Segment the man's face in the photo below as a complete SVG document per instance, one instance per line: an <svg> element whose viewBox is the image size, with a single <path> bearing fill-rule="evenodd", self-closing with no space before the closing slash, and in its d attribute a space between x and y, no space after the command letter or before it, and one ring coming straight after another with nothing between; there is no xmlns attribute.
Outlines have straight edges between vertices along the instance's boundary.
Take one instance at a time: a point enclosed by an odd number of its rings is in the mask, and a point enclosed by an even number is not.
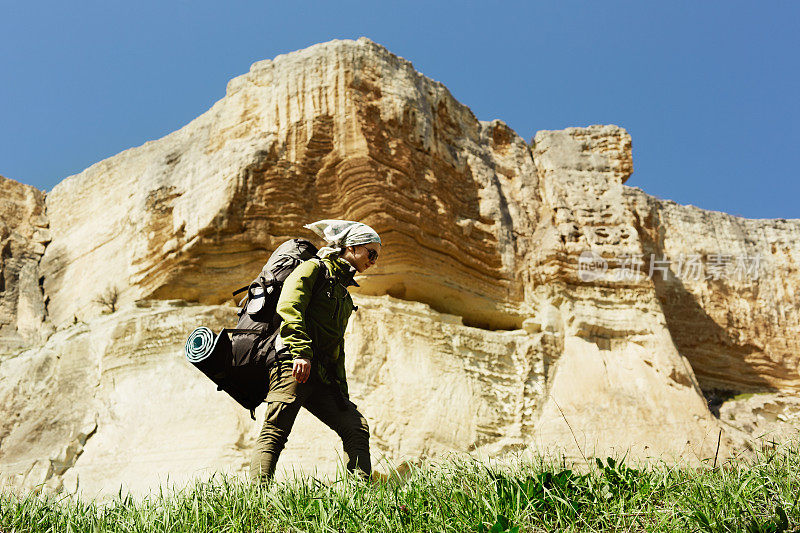
<svg viewBox="0 0 800 533"><path fill-rule="evenodd" d="M364 245L353 246L353 265L360 274L372 266L377 262L381 249L381 244L372 242Z"/></svg>

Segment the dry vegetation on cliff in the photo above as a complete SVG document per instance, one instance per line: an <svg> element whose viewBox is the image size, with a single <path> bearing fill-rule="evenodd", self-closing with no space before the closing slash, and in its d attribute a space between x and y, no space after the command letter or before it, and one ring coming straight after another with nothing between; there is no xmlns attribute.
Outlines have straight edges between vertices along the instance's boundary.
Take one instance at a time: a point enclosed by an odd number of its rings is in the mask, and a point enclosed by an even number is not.
<svg viewBox="0 0 800 533"><path fill-rule="evenodd" d="M327 484L311 477L274 485L266 490L255 489L230 477L197 484L182 491L137 499L123 496L103 505L65 498L0 495L0 531L28 532L51 531L177 532L182 531L318 531L322 532L367 531L456 531L514 532L525 531L725 531L774 532L794 530L800 522L800 443L777 447L767 444L753 458L727 461L715 468L679 468L656 464L637 469L613 459L599 460L584 472L573 471L556 462L543 460L500 466L460 460L417 469L404 485L371 485L351 477Z"/></svg>

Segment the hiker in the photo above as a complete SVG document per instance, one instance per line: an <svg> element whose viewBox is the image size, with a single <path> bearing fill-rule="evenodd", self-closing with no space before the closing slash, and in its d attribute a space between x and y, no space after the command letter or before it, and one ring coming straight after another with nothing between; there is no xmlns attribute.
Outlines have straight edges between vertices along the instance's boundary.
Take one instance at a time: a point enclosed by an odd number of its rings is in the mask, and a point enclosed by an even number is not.
<svg viewBox="0 0 800 533"><path fill-rule="evenodd" d="M346 467L350 472L358 470L368 478L371 472L368 425L365 419L349 399L345 371L344 333L350 316L355 309L347 287L358 286L353 277L374 265L380 253L381 239L373 229L363 223L339 220L323 220L304 226L327 241L327 246L318 251L319 260L305 260L286 278L277 303L277 312L282 320L279 337L276 341L276 349L289 351L288 355L269 366L269 391L266 398L267 408L264 423L257 440L250 468L251 482L264 484L274 476L276 464L301 406L305 408L334 431L342 440ZM317 276L327 276L332 278L325 290L312 293Z"/></svg>

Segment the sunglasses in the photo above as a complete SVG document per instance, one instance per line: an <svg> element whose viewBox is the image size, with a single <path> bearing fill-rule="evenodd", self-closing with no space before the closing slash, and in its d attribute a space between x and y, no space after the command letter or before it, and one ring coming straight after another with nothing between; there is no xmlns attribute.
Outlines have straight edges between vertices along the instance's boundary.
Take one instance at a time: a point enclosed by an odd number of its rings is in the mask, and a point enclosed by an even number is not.
<svg viewBox="0 0 800 533"><path fill-rule="evenodd" d="M371 262L375 262L378 258L379 255L377 250L373 249L367 249L368 259Z"/></svg>

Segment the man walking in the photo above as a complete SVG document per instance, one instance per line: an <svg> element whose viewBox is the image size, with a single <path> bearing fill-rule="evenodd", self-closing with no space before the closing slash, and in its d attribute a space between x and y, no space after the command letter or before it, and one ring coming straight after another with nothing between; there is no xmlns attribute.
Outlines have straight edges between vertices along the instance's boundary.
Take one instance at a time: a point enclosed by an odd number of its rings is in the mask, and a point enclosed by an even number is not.
<svg viewBox="0 0 800 533"><path fill-rule="evenodd" d="M324 220L304 226L326 240L328 246L318 251L318 258L303 262L285 280L277 305L277 312L282 321L276 348L289 354L269 367L269 392L266 399L268 405L263 427L258 437L250 468L250 478L255 483L266 483L273 477L279 456L284 447L300 407L304 407L334 431L342 440L347 469L370 476L369 430L366 420L349 399L345 369L344 333L354 306L347 287L357 284L352 277L374 265L380 253L381 239L373 229L363 223L339 220ZM315 283L322 283L322 289L314 291Z"/></svg>

